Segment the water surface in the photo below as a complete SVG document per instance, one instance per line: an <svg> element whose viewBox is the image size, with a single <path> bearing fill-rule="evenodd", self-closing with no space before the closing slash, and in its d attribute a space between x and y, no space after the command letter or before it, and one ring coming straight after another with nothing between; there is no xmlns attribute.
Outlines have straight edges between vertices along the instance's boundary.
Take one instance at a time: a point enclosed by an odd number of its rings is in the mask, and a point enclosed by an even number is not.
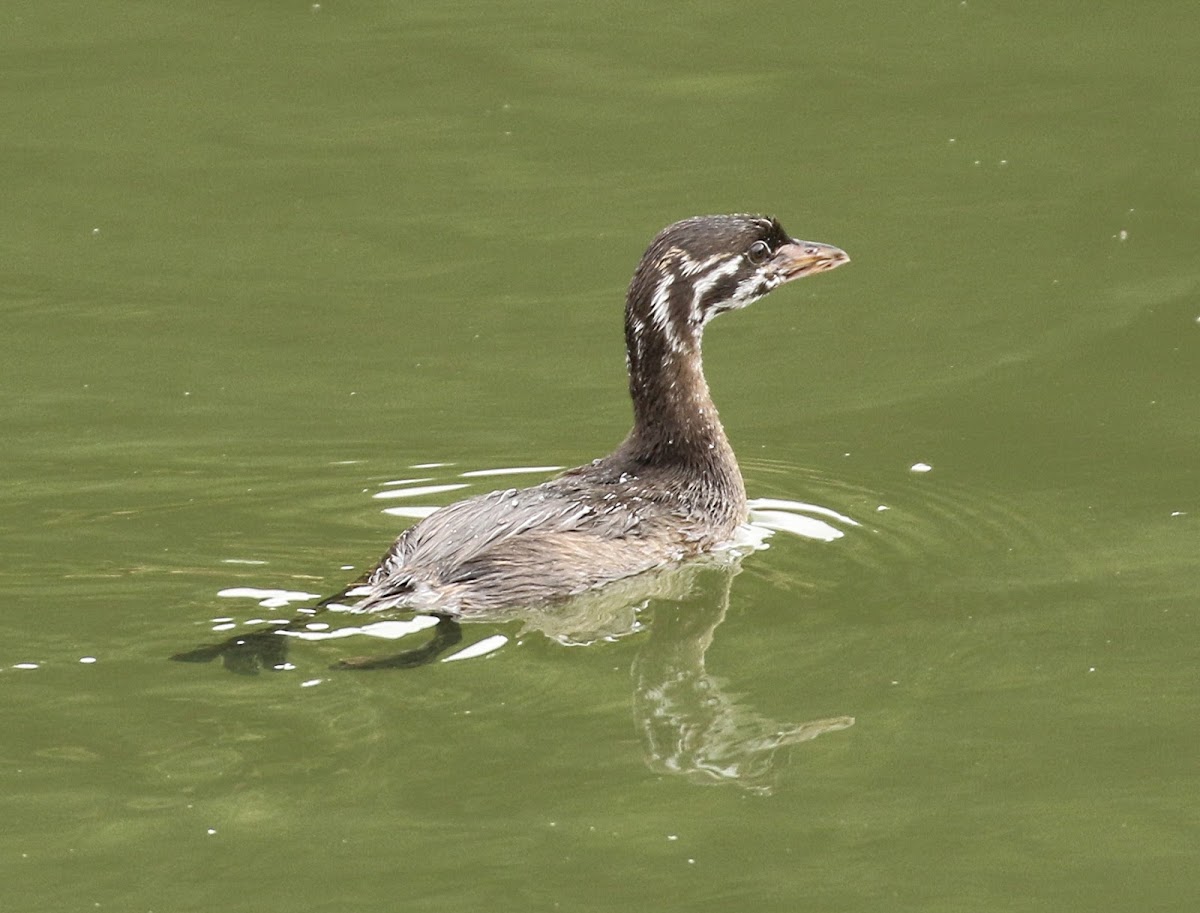
<svg viewBox="0 0 1200 913"><path fill-rule="evenodd" d="M652 10L624 4L89 4L11 2L0 15L0 145L6 166L0 391L5 623L0 680L8 711L0 760L4 910L763 910L1191 911L1197 907L1197 573L1200 269L1196 264L1200 51L1191 5L968 3L814 8L693 3ZM852 266L784 289L705 334L708 377L754 498L819 507L839 537L774 532L763 549L630 599L587 647L513 623L470 626L468 642L507 638L493 653L392 675L330 672L337 657L390 647L370 636L292 642L286 670L250 677L165 660L172 653L288 614L226 590L332 593L372 563L411 516L384 513L547 477L470 475L477 470L571 466L607 452L627 430L620 324L622 290L645 244L663 224L689 214L770 210L795 234L847 248ZM372 497L413 479L433 489L411 499Z"/></svg>

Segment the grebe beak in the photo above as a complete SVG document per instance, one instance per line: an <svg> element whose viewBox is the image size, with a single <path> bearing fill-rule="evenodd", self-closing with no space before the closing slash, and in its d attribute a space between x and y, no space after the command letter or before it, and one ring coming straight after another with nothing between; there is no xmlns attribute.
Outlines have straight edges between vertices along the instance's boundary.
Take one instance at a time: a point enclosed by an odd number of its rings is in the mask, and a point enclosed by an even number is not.
<svg viewBox="0 0 1200 913"><path fill-rule="evenodd" d="M846 252L834 246L822 243L799 240L793 240L777 249L772 261L788 281L810 274L831 270L847 263L850 259Z"/></svg>

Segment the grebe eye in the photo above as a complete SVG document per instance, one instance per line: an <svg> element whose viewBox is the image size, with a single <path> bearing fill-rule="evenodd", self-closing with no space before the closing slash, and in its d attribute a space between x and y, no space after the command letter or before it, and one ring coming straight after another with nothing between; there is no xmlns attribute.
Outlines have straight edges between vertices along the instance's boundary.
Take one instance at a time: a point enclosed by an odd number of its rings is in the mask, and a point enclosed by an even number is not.
<svg viewBox="0 0 1200 913"><path fill-rule="evenodd" d="M771 254L771 250L769 246L765 241L760 240L753 243L746 254L751 263L755 265L760 265L766 261Z"/></svg>

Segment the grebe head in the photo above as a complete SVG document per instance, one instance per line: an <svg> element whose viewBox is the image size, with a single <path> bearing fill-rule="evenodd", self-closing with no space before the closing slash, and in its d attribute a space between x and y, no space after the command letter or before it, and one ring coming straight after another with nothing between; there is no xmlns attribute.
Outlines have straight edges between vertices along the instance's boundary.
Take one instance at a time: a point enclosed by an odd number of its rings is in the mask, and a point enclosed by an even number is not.
<svg viewBox="0 0 1200 913"><path fill-rule="evenodd" d="M803 276L830 270L850 261L847 254L835 246L791 238L775 218L756 215L720 215L689 218L666 227L651 243L636 271L629 290L627 315L634 326L651 324L673 338L697 337L704 324L717 314L747 306L780 285Z"/></svg>

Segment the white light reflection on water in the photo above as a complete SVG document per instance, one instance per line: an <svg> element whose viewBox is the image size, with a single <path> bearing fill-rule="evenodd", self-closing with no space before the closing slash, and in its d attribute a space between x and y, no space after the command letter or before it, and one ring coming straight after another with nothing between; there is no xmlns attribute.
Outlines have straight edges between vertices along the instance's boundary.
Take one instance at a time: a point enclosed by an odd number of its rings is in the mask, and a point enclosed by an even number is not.
<svg viewBox="0 0 1200 913"><path fill-rule="evenodd" d="M531 467L515 467L475 470L459 473L460 477L467 478L530 474L541 474L560 471L565 467L559 466L533 466Z"/></svg>
<svg viewBox="0 0 1200 913"><path fill-rule="evenodd" d="M750 511L749 525L763 530L786 532L803 538L820 541L831 542L843 537L846 533L828 520L850 527L860 527L860 523L848 516L828 508L803 502L779 499L764 498L750 500L748 504Z"/></svg>
<svg viewBox="0 0 1200 913"><path fill-rule="evenodd" d="M422 519L436 512L439 508L431 506L401 506L399 507L385 508L382 512L389 515L415 519Z"/></svg>
<svg viewBox="0 0 1200 913"><path fill-rule="evenodd" d="M259 600L258 604L265 608L277 608L285 606L293 602L319 599L321 594L313 594L300 591L293 591L277 589L263 589L251 587L233 587L218 591L217 596L231 598L249 598Z"/></svg>
<svg viewBox="0 0 1200 913"><path fill-rule="evenodd" d="M379 499L388 499L414 497L435 494L457 490L469 487L464 483L448 483L450 484L420 486L411 488L391 489L375 493L372 498Z"/></svg>
<svg viewBox="0 0 1200 913"><path fill-rule="evenodd" d="M279 632L298 639L312 641L337 639L361 634L382 639L395 640L437 625L438 619L432 616L419 615L409 620L384 620L359 626L331 629L329 625L322 625L320 630L286 630Z"/></svg>
<svg viewBox="0 0 1200 913"><path fill-rule="evenodd" d="M509 638L503 635L496 634L485 638L461 650L442 659L442 662L447 662L480 657L491 653L501 648L508 642Z"/></svg>

